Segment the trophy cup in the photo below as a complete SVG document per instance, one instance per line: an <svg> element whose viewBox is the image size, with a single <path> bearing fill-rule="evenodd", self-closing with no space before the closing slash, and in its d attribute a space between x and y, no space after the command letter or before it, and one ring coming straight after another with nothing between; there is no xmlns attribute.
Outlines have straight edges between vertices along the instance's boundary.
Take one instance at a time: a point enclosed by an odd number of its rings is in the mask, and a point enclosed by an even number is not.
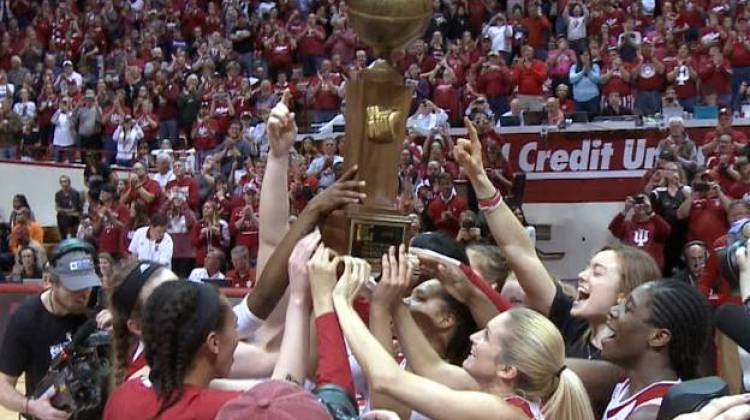
<svg viewBox="0 0 750 420"><path fill-rule="evenodd" d="M361 204L348 206L331 214L326 220L322 231L324 244L338 252L366 259L373 267L374 271L379 271L381 257L391 245L397 245L408 240L410 222L408 218L399 214L397 205L399 156L405 136L405 123L409 112L413 89L405 85L402 75L386 61L394 49L403 47L421 36L427 28L433 13L431 0L347 0L348 17L353 29L362 40L372 47L377 58L368 68L360 72L346 83L346 140L343 147L344 171L356 164L359 168L356 179L366 181L364 191L368 196Z"/></svg>

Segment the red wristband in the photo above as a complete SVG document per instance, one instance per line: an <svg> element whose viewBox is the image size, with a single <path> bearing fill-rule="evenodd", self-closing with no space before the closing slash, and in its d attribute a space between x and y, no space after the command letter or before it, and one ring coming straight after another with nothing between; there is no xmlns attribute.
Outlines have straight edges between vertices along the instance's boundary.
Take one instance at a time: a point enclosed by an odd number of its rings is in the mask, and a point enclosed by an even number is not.
<svg viewBox="0 0 750 420"><path fill-rule="evenodd" d="M496 190L494 195L488 199L478 200L478 204L479 210L484 212L494 210L499 207L503 200L501 194Z"/></svg>

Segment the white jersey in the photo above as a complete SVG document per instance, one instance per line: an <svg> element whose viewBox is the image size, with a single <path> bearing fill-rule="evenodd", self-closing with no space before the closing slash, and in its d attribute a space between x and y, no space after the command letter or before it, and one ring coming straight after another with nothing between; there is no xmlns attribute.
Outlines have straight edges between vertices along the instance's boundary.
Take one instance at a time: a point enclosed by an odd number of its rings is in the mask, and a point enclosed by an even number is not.
<svg viewBox="0 0 750 420"><path fill-rule="evenodd" d="M629 389L630 381L627 379L616 385L609 403L603 415L603 420L626 420L638 409L643 407L652 406L660 407L663 397L669 389L680 381L663 381L652 383L633 395L627 396L630 394Z"/></svg>

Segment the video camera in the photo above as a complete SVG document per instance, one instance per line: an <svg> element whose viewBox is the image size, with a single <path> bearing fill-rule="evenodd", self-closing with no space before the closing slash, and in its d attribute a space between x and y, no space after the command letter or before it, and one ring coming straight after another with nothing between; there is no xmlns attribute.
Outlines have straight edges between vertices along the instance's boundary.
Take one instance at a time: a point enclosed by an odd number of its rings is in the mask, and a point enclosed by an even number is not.
<svg viewBox="0 0 750 420"><path fill-rule="evenodd" d="M71 340L51 363L47 373L38 384L33 396L37 399L54 388L54 395L50 402L53 407L73 414L71 419L100 419L106 397L106 393L110 368L108 355L110 339L109 332L96 329L96 321L92 319L83 324L74 334Z"/></svg>

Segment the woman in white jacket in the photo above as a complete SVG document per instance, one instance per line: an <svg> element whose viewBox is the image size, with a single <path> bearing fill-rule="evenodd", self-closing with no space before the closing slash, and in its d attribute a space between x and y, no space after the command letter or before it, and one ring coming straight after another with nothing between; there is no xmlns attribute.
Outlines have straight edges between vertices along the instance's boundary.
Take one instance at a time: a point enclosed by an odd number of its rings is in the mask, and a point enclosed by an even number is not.
<svg viewBox="0 0 750 420"><path fill-rule="evenodd" d="M118 126L113 134L113 139L117 145L116 163L121 166L130 167L135 157L139 141L143 139L144 134L141 128L130 115L126 115L122 123Z"/></svg>

